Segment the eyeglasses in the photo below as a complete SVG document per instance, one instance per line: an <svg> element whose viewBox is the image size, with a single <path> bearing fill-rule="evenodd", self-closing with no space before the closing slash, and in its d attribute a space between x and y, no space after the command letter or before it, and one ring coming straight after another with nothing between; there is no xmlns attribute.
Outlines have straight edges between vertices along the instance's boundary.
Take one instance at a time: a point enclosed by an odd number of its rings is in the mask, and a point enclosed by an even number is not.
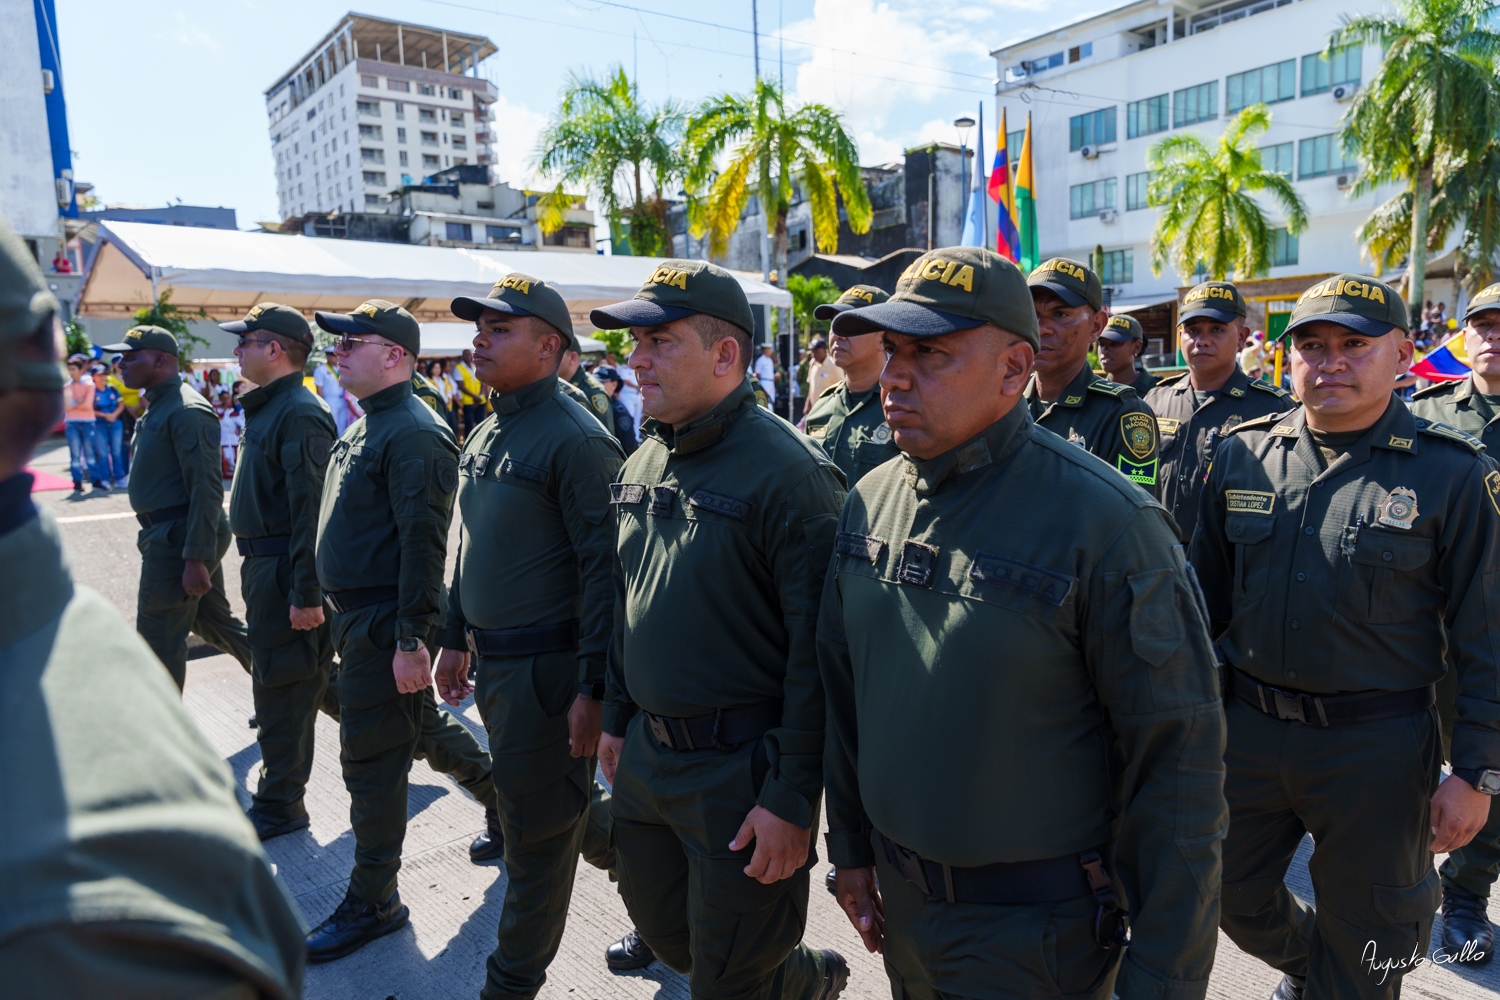
<svg viewBox="0 0 1500 1000"><path fill-rule="evenodd" d="M324 349L324 354L335 350L346 353L352 350L354 344L369 344L386 347L393 346L383 342L354 337L346 334L334 344Z"/></svg>
<svg viewBox="0 0 1500 1000"><path fill-rule="evenodd" d="M252 344L268 344L273 342L269 339L263 339L240 337L237 342L237 347L242 349Z"/></svg>

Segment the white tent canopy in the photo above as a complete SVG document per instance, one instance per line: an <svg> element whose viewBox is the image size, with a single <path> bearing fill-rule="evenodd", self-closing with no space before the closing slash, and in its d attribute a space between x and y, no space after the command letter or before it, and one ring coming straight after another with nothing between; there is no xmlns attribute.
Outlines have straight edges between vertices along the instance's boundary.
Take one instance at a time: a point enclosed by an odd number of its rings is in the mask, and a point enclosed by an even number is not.
<svg viewBox="0 0 1500 1000"><path fill-rule="evenodd" d="M216 320L238 319L258 301L277 301L303 310L349 311L368 299L383 298L405 306L421 322L453 322L448 303L456 296L486 294L502 276L515 270L547 282L567 300L579 335L595 329L587 320L590 308L632 297L663 259L574 253L436 247L108 221L99 225L100 247L84 281L77 312L84 317L123 318L153 301L154 295L170 287L174 305L207 313ZM734 272L752 305L791 306L790 294L745 272Z"/></svg>
<svg viewBox="0 0 1500 1000"><path fill-rule="evenodd" d="M448 322L434 323L421 323L421 354L435 356L454 356L471 347L475 331L474 323ZM579 336L576 345L581 354L601 353L607 350L607 345L603 342L592 338Z"/></svg>

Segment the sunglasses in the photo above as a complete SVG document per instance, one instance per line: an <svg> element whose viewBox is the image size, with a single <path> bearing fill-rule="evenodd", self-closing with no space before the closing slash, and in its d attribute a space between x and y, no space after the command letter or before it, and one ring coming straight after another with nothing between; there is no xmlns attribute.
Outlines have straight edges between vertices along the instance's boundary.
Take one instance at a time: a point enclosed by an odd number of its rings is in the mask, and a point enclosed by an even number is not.
<svg viewBox="0 0 1500 1000"><path fill-rule="evenodd" d="M243 337L237 339L237 347L242 349L252 344L268 344L273 342L268 339L262 339Z"/></svg>
<svg viewBox="0 0 1500 1000"><path fill-rule="evenodd" d="M354 344L369 344L386 347L395 346L378 341L355 337L346 334L338 341L324 349L325 353L336 351L346 353L352 350Z"/></svg>

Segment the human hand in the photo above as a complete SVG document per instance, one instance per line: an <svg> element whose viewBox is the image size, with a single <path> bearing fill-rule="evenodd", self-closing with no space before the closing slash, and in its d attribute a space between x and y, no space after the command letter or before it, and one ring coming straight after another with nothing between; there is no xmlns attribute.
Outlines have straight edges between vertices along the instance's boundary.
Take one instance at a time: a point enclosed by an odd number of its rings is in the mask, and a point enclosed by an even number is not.
<svg viewBox="0 0 1500 1000"><path fill-rule="evenodd" d="M451 706L457 706L475 691L475 686L469 679L470 669L470 653L445 648L440 650L436 666L435 677L438 694L441 699Z"/></svg>
<svg viewBox="0 0 1500 1000"><path fill-rule="evenodd" d="M731 851L740 851L754 841L755 849L749 865L744 868L745 874L767 885L791 876L807 860L810 846L810 831L780 818L758 804L748 814L739 831L729 845Z"/></svg>
<svg viewBox="0 0 1500 1000"><path fill-rule="evenodd" d="M200 597L209 592L211 588L211 578L206 564L203 560L187 559L185 563L182 578L182 586L187 594L194 597Z"/></svg>
<svg viewBox="0 0 1500 1000"><path fill-rule="evenodd" d="M431 663L429 654L425 645L420 644L415 652L409 653L396 649L393 658L393 670L399 692L403 694L419 693L431 685Z"/></svg>
<svg viewBox="0 0 1500 1000"><path fill-rule="evenodd" d="M1432 800L1430 822L1433 839L1430 848L1433 853L1443 853L1466 846L1484 825L1489 816L1492 798L1476 790L1470 783L1455 775L1450 775L1440 785Z"/></svg>
<svg viewBox="0 0 1500 1000"><path fill-rule="evenodd" d="M574 757L592 757L598 749L601 735L602 704L580 693L575 699L568 712L568 720L570 755Z"/></svg>
<svg viewBox="0 0 1500 1000"><path fill-rule="evenodd" d="M313 630L323 625L325 621L325 614L321 605L316 605L311 607L301 608L289 605L289 618L291 627L296 630Z"/></svg>
<svg viewBox="0 0 1500 1000"><path fill-rule="evenodd" d="M881 951L883 939L883 902L878 890L875 867L839 867L835 869L835 898L850 920L869 952L876 953Z"/></svg>
<svg viewBox="0 0 1500 1000"><path fill-rule="evenodd" d="M601 732L599 737L598 750L599 762L605 778L607 782L613 785L620 757L623 747L624 739L610 734Z"/></svg>

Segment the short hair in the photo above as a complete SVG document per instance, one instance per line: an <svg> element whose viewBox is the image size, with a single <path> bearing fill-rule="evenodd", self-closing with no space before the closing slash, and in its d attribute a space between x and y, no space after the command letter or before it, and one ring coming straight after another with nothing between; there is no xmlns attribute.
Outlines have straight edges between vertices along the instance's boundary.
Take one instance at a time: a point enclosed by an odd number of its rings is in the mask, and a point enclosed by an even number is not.
<svg viewBox="0 0 1500 1000"><path fill-rule="evenodd" d="M748 365L751 352L751 338L750 333L732 322L703 313L697 313L688 318L691 325L697 331L704 350L710 350L720 341L726 338L733 338L738 346L741 360Z"/></svg>
<svg viewBox="0 0 1500 1000"><path fill-rule="evenodd" d="M310 346L303 341L277 333L272 332L271 337L282 349L296 366L301 367L305 365L310 353Z"/></svg>

